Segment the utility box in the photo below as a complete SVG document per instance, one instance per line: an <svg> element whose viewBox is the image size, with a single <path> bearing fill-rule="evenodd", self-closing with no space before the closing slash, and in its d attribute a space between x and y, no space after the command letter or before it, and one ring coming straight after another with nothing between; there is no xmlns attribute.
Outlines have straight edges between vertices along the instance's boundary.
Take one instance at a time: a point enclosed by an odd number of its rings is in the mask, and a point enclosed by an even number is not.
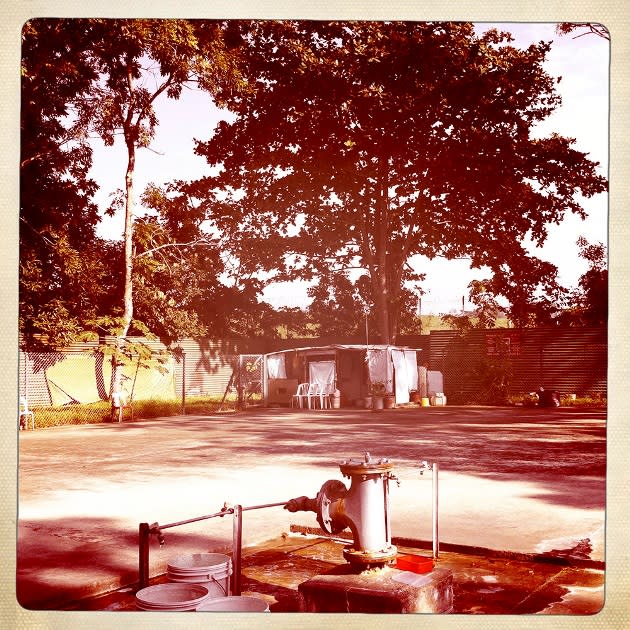
<svg viewBox="0 0 630 630"><path fill-rule="evenodd" d="M444 393L442 392L436 392L432 397L431 395L430 401L432 406L442 406L446 405L446 397Z"/></svg>
<svg viewBox="0 0 630 630"><path fill-rule="evenodd" d="M427 373L427 388L428 396L431 397L439 393L444 392L443 374L441 371L429 370Z"/></svg>

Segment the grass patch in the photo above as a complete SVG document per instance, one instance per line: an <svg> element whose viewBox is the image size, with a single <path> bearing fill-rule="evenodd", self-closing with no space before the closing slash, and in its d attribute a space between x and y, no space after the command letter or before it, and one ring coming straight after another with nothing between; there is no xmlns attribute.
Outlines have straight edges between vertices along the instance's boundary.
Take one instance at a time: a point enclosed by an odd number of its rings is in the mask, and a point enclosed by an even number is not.
<svg viewBox="0 0 630 630"><path fill-rule="evenodd" d="M105 401L87 404L71 404L60 406L54 406L36 407L32 408L35 415L35 424L36 428L42 428L67 425L96 424L109 421L111 408L109 402Z"/></svg>
<svg viewBox="0 0 630 630"><path fill-rule="evenodd" d="M560 407L573 407L580 408L584 407L607 408L607 400L606 396L598 392L590 393L572 396L567 394L561 394L560 399ZM536 406L536 402L529 393L510 396L509 404L516 406Z"/></svg>
<svg viewBox="0 0 630 630"><path fill-rule="evenodd" d="M60 406L42 406L33 408L36 428L43 428L68 425L97 424L111 422L111 406L107 400L94 403L86 404L71 404ZM191 397L186 399L186 415L207 415L223 411L234 411L237 407L237 395L227 396L224 402L222 396ZM134 419L146 419L160 417L168 417L180 415L182 410L181 400L138 400L133 402L133 411ZM252 398L247 401L248 405L258 404L261 400ZM129 420L129 411L125 410L124 419Z"/></svg>

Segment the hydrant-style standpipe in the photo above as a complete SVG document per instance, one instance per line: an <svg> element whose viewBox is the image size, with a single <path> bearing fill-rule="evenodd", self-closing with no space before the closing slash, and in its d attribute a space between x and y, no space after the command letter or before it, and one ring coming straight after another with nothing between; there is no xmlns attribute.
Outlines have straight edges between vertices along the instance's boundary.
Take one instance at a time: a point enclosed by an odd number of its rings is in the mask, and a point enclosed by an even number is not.
<svg viewBox="0 0 630 630"><path fill-rule="evenodd" d="M353 535L353 544L344 548L344 556L347 561L362 568L385 565L396 557L397 549L391 543L389 508L389 479L399 480L390 472L394 465L386 458L374 459L367 452L363 460L345 460L339 464L343 475L352 481L349 491L343 482L336 480L329 480L324 483L314 499L303 496L290 500L284 507L291 512L304 511L312 511L316 513L319 525L326 533L335 534L349 527Z"/></svg>

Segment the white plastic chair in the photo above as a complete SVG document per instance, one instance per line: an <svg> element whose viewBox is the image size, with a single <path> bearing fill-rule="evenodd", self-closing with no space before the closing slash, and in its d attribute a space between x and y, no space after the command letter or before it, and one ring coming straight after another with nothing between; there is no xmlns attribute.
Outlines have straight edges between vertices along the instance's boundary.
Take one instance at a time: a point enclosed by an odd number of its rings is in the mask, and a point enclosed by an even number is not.
<svg viewBox="0 0 630 630"><path fill-rule="evenodd" d="M19 404L20 402L19 411L19 430L25 429L28 430L28 420L30 416L33 431L35 428L35 415L33 411L28 409L28 402L26 397L20 397Z"/></svg>
<svg viewBox="0 0 630 630"><path fill-rule="evenodd" d="M322 399L322 403L326 409L332 407L331 397L334 395L336 388L334 381L333 383L327 383L324 387L322 391L323 398Z"/></svg>
<svg viewBox="0 0 630 630"><path fill-rule="evenodd" d="M292 396L291 407L294 407L295 402L299 408L303 408L303 403L305 400L310 408L309 390L310 384L308 383L302 383L298 385L296 393Z"/></svg>
<svg viewBox="0 0 630 630"><path fill-rule="evenodd" d="M316 382L310 384L308 392L308 404L309 408L315 408L316 402L319 398L320 409L324 409L327 401L328 401L328 397L321 385Z"/></svg>
<svg viewBox="0 0 630 630"><path fill-rule="evenodd" d="M133 404L131 399L127 398L127 394L124 390L118 393L114 392L111 397L111 417L112 421L122 422L124 415L124 409L130 409L131 421L133 421Z"/></svg>

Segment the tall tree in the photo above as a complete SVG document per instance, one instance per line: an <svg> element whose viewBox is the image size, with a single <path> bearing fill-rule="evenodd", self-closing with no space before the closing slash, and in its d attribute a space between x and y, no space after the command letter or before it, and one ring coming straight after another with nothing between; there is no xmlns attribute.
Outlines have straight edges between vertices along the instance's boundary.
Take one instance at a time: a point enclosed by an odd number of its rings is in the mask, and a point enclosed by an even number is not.
<svg viewBox="0 0 630 630"><path fill-rule="evenodd" d="M308 289L308 295L313 299L307 310L319 336L332 336L347 337L365 334L364 313L364 306L365 302L358 292L354 284L342 273L323 274L318 283Z"/></svg>
<svg viewBox="0 0 630 630"><path fill-rule="evenodd" d="M582 296L582 303L584 307L584 321L588 325L606 326L608 318L608 284L607 249L602 242L591 244L583 237L579 237L577 243L581 255L589 264L588 270L580 277L579 286Z"/></svg>
<svg viewBox="0 0 630 630"><path fill-rule="evenodd" d="M573 37L576 38L591 34L596 35L604 39L610 40L610 34L606 26L600 23L578 22L561 22L556 27L556 32L561 35L567 35L577 32L577 34Z"/></svg>
<svg viewBox="0 0 630 630"><path fill-rule="evenodd" d="M577 240L580 256L588 265L586 272L580 276L577 287L569 292L567 308L560 311L557 319L560 324L574 326L606 326L608 322L608 284L607 251L606 247L602 242L590 243L584 236L580 236Z"/></svg>
<svg viewBox="0 0 630 630"><path fill-rule="evenodd" d="M142 197L143 206L152 211L152 215L136 221L134 239L136 251L134 258L135 295L134 308L138 317L166 342L184 336L200 337L209 334L218 338L256 336L262 335L266 324L269 332L275 327L273 310L257 300L262 284L255 276L242 274L241 264L229 256L229 244L224 237L206 217L207 209L186 194L180 192L178 182L164 187L149 186Z"/></svg>
<svg viewBox="0 0 630 630"><path fill-rule="evenodd" d="M100 20L95 23L94 32L101 35L99 41L94 42L93 59L99 74L99 84L94 86L93 111L94 127L107 145L112 145L117 134L121 134L127 151L127 167L125 177L124 199L125 294L121 336L125 335L130 326L133 313L132 271L133 263L134 181L137 149L149 147L158 123L154 108L155 101L163 94L177 100L185 85L194 82L214 92L221 80L233 81L234 75L228 71L221 25L217 23L179 20Z"/></svg>
<svg viewBox="0 0 630 630"><path fill-rule="evenodd" d="M20 231L19 307L20 330L27 345L62 346L82 331L93 326L100 315L110 313L109 297L116 278L116 270L100 262L119 257L114 247L96 239L95 230L98 220L97 208L91 199L97 184L89 177L91 150L87 141L85 122L74 103L87 97L97 75L89 57L91 42L84 28L70 20L51 20L35 19L26 23L22 29L21 94Z"/></svg>
<svg viewBox="0 0 630 630"><path fill-rule="evenodd" d="M472 312L468 313L463 311L459 314L446 314L441 317L442 322L450 325L454 328L461 331L467 331L476 328L482 329L495 327L498 316L501 310L500 306L497 302L490 283L483 280L473 280L468 284L469 292L469 301L473 304L474 308Z"/></svg>
<svg viewBox="0 0 630 630"><path fill-rule="evenodd" d="M538 244L544 242L549 224L559 222L567 211L585 216L577 195L591 196L606 189L605 179L595 173L597 165L573 147L573 140L556 135L536 139L531 130L560 104L553 79L542 67L551 44L542 42L521 50L511 46L512 36L492 30L477 36L471 24L460 23L263 21L239 23L245 45L243 70L253 91L226 101L238 115L234 124L222 123L213 138L197 147L210 164L223 166L220 176L189 186L190 193L206 200L242 253L251 244L259 256L246 257L246 262L269 270L282 269L283 278L306 278L359 266L368 272L382 342L395 340L405 284L418 279L408 263L411 255L468 257L474 267L488 266L494 273L494 286L514 304L522 304L527 295L551 287L555 269L526 254L522 242L527 234Z"/></svg>
<svg viewBox="0 0 630 630"><path fill-rule="evenodd" d="M87 110L94 129L108 145L112 145L117 135L121 135L127 151L127 163L122 201L124 206L124 271L122 312L116 332L120 351L132 324L134 313L134 182L137 150L150 146L158 121L154 107L156 100L161 96L178 99L185 85L194 83L216 95L222 90L229 91L236 89L238 83L230 53L231 41L226 35L229 29L224 23L210 21L137 19L129 20L77 20L92 35L91 60L98 75L97 81L92 84L90 98L82 101L82 106ZM114 378L114 392L119 389L118 379Z"/></svg>

